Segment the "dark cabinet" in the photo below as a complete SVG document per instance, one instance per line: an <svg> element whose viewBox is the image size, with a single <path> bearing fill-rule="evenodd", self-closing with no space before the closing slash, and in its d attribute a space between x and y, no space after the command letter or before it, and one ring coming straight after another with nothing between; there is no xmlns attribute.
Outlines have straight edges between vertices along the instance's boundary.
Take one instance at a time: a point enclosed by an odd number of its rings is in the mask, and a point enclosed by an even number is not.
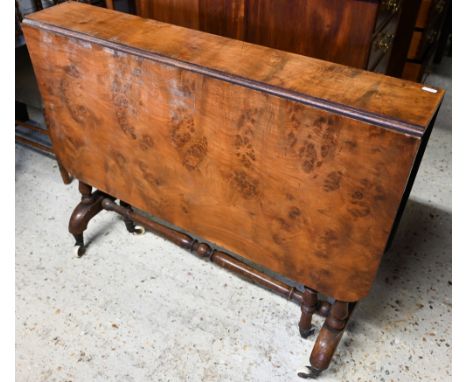
<svg viewBox="0 0 468 382"><path fill-rule="evenodd" d="M248 0L136 0L137 12L140 16L241 40L359 68L385 73L401 11L401 0Z"/></svg>

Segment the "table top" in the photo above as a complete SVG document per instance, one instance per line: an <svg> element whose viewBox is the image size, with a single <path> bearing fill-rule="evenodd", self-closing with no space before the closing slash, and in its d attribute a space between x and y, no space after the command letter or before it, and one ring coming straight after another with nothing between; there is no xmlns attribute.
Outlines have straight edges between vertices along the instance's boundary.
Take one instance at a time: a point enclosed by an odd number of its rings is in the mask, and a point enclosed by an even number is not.
<svg viewBox="0 0 468 382"><path fill-rule="evenodd" d="M116 49L228 81L307 104L369 123L415 136L423 136L443 97L444 91L415 83L278 50L138 17L76 2L67 2L27 16L22 23L37 26L84 40L97 41Z"/></svg>

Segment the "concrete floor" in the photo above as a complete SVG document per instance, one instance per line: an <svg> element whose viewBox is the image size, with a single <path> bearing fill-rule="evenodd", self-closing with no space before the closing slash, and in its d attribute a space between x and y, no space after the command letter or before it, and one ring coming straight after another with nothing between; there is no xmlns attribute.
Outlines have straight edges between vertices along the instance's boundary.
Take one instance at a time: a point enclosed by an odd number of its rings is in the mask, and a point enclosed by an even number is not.
<svg viewBox="0 0 468 382"><path fill-rule="evenodd" d="M121 220L115 214L103 213L97 216L86 233L87 240L93 240L85 257L78 259L72 255L73 241L67 232L68 219L79 198L76 184L63 186L55 161L17 145L16 154L16 359L17 381L240 381L300 381L295 370L306 364L314 339L302 340L297 331L299 307L204 261L151 234L138 237L127 234ZM451 373L451 62L448 58L436 74L429 77L426 83L447 88L448 92L431 138L393 249L386 255L371 294L358 305L329 370L321 376L321 381L450 381ZM322 320L314 317L315 324L320 325Z"/></svg>

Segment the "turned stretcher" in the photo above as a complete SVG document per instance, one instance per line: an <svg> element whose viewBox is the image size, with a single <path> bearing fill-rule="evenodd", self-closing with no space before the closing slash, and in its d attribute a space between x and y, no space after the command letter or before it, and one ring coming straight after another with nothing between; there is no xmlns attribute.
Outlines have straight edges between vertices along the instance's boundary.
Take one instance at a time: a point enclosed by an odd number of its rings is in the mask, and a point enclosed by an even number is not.
<svg viewBox="0 0 468 382"><path fill-rule="evenodd" d="M305 337L311 334L311 317L315 312L326 317L310 357L311 366L299 375L312 378L328 367L356 302L368 293L385 250L394 232L413 184L444 91L356 69L78 3L67 3L28 16L22 25L44 102L45 113L56 155L66 170L78 180L82 199L70 218L69 230L75 236L78 255L84 254L83 234L90 219L103 209L121 214L130 232L142 232L144 226L189 250L301 304L300 334ZM229 251L304 285L304 290L296 289L243 263ZM181 230L157 223L135 211L133 207L158 217ZM318 300L318 292L329 297L333 303ZM195 240L185 232L190 232L206 241Z"/></svg>

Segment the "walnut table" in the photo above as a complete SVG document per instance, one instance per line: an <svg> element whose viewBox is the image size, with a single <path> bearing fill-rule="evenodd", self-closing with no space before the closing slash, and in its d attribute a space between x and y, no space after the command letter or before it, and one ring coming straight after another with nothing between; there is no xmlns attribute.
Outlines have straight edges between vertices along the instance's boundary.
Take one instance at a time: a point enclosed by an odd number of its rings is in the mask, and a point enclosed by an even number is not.
<svg viewBox="0 0 468 382"><path fill-rule="evenodd" d="M130 232L141 232L140 224L189 250L301 304L300 333L304 336L311 334L311 316L315 313L326 316L310 357L311 365L299 375L312 378L328 367L356 302L368 294L382 257L406 203L444 91L361 70L71 1L34 14L24 19L23 28L43 100L55 153L68 172L78 179L82 199L72 215L68 229L75 236L78 255L84 252L83 234L91 218L104 208L121 214ZM301 291L264 274L229 255L228 250L305 286ZM133 210L133 206L206 240L201 242L186 234L157 223ZM329 297L332 304L317 299L318 292Z"/></svg>

